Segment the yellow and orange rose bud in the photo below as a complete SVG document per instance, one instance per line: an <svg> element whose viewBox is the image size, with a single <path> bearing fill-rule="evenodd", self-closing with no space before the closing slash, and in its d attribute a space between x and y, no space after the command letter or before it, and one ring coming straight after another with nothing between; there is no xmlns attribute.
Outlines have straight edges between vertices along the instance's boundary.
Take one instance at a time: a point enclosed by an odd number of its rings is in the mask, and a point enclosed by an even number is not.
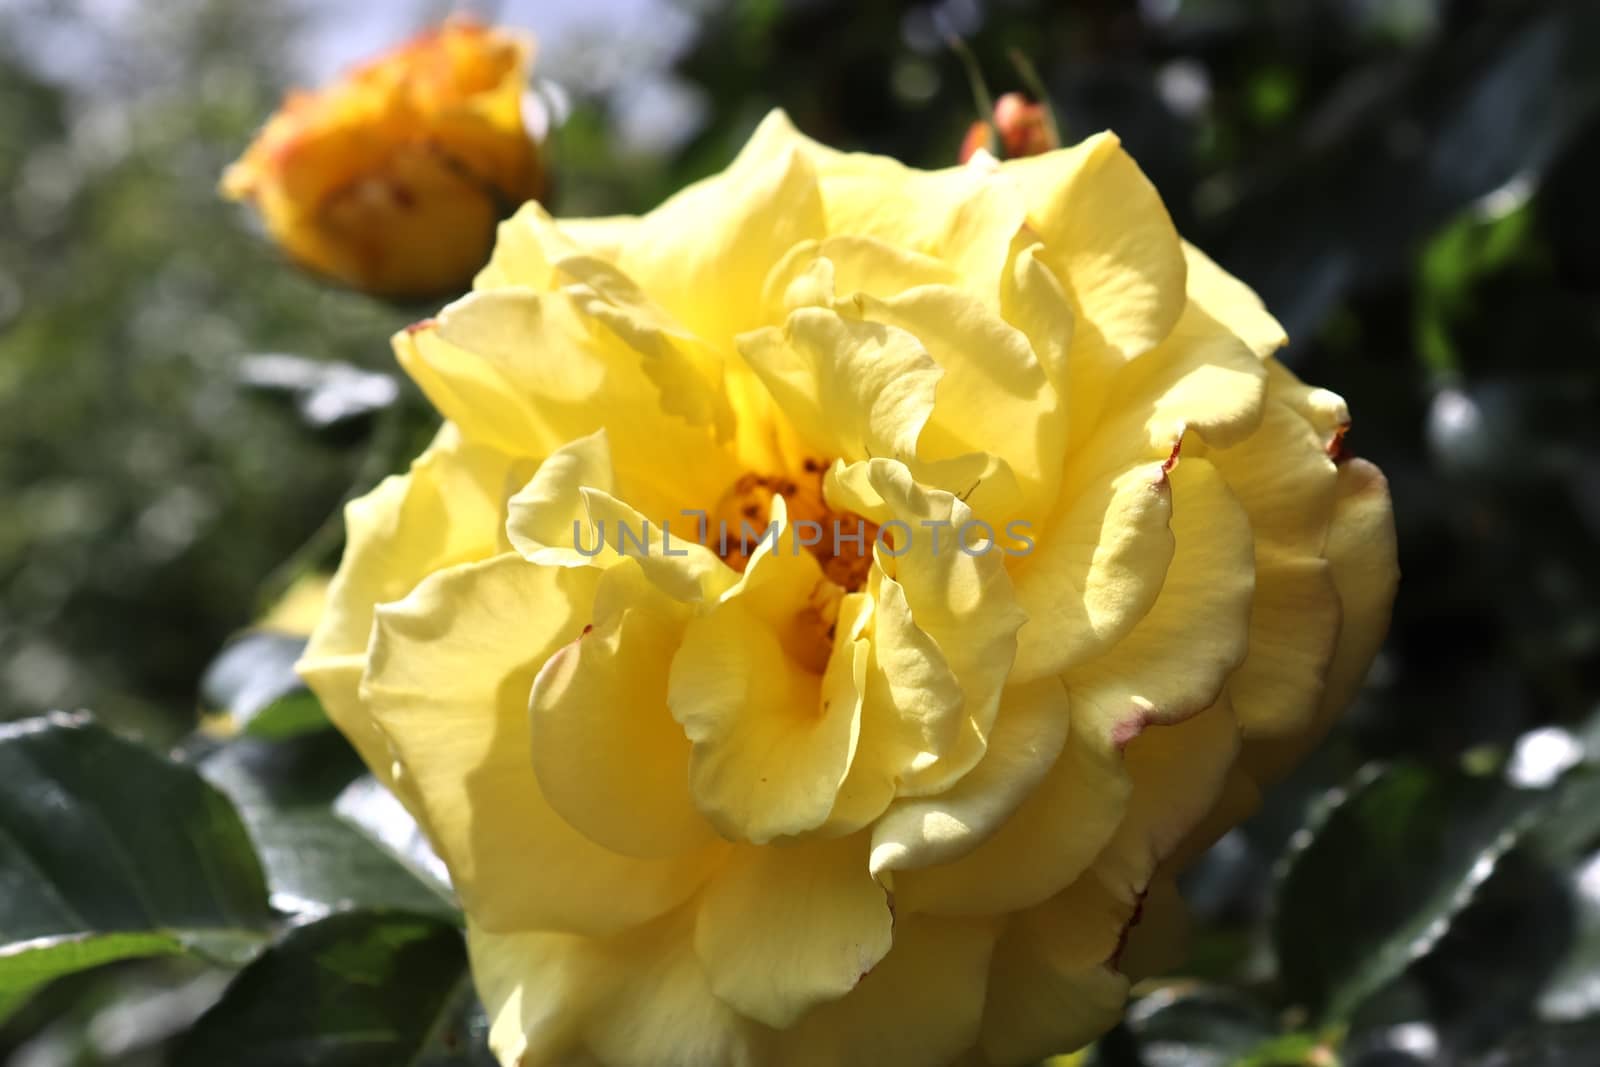
<svg viewBox="0 0 1600 1067"><path fill-rule="evenodd" d="M395 339L400 360L448 422L414 466L348 507L349 546L300 670L370 765L412 811L448 865L466 916L475 976L504 1065L1021 1065L1082 1046L1119 1019L1131 980L1170 959L1181 925L1175 866L1254 805L1260 787L1323 733L1362 679L1386 627L1397 571L1387 486L1375 466L1332 454L1349 418L1338 396L1303 384L1273 357L1285 337L1251 291L1178 236L1154 188L1109 133L1045 155L932 172L818 146L773 114L729 168L639 218L557 221L533 204L509 221L473 292ZM766 531L752 550L736 543L740 521Z"/></svg>
<svg viewBox="0 0 1600 1067"><path fill-rule="evenodd" d="M520 204L543 195L544 179L539 147L525 120L524 103L533 55L531 38L454 18L354 71L324 91L292 93L222 180L223 195L255 205L273 239L300 265L357 289L388 298L428 298L461 290L488 258L497 222Z"/></svg>
<svg viewBox="0 0 1600 1067"><path fill-rule="evenodd" d="M966 163L980 149L995 153L998 148L1001 158L1010 159L1039 155L1060 147L1047 105L1033 102L1020 92L1011 92L1003 95L995 102L992 121L977 121L970 126L958 155L959 162Z"/></svg>

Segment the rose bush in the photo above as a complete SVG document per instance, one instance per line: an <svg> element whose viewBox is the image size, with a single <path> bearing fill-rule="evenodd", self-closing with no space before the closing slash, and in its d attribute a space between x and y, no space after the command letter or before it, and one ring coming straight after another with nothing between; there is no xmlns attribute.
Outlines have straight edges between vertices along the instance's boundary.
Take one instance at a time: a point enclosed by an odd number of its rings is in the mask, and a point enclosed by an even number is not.
<svg viewBox="0 0 1600 1067"><path fill-rule="evenodd" d="M497 221L514 206L542 194L544 183L539 148L524 122L523 104L533 57L533 41L522 35L456 18L361 67L322 92L294 92L222 180L224 195L254 204L271 236L300 264L358 289L387 297L432 297L460 290L488 257Z"/></svg>
<svg viewBox="0 0 1600 1067"><path fill-rule="evenodd" d="M1302 384L1272 357L1284 335L1251 292L1178 237L1155 191L1111 134L1038 157L929 173L812 144L775 113L729 168L639 218L557 221L532 204L507 223L474 292L395 338L400 361L448 421L426 454L348 509L349 546L300 670L367 761L416 816L448 865L466 915L475 974L504 1064L1017 1064L1085 1044L1119 1018L1131 977L1160 966L1178 940L1175 866L1251 808L1259 788L1315 740L1358 685L1385 629L1397 571L1386 483L1369 463L1339 457L1348 414L1338 396ZM715 523L749 521L777 532L748 551L719 544ZM867 531L862 543L802 537L804 522Z"/></svg>

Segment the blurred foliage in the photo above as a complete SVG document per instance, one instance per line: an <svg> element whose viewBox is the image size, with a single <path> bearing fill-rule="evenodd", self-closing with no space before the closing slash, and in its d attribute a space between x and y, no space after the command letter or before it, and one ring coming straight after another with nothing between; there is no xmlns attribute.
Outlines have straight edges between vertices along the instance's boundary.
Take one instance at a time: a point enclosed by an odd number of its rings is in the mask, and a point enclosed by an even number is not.
<svg viewBox="0 0 1600 1067"><path fill-rule="evenodd" d="M947 34L966 38L997 93L1022 87L1007 51L1022 48L1048 84L1068 139L1114 127L1163 192L1181 230L1258 289L1291 330L1290 366L1347 397L1357 422L1347 443L1391 478L1405 575L1390 638L1357 705L1323 750L1185 876L1197 921L1192 955L1176 977L1145 984L1128 1020L1092 1056L1103 1067L1311 1064L1507 1066L1600 1062L1600 525L1600 199L1600 6L1589 0L1084 0L957 0L902 4L823 0L683 0L691 33L663 77L696 107L642 140L630 115L640 72L569 80L571 110L553 142L559 215L639 211L724 164L767 108L781 105L813 137L930 166L950 163L976 110ZM238 639L200 687L207 663L285 587L338 554L337 503L404 460L429 425L408 385L395 388L385 335L417 314L326 288L286 267L214 193L215 178L277 101L303 29L299 7L239 0L180 0L103 19L91 0L13 0L0 8L0 656L0 712L17 717L84 704L119 731L170 745L208 712L211 735L183 743L180 771L216 782L237 808L213 833L250 832L279 916L335 916L280 939L222 996L229 968L124 916L100 930L107 956L164 955L64 977L0 1022L0 1052L22 1067L239 1061L220 1041L254 1026L313 1048L369 1023L418 1063L473 1063L482 1020L460 999L458 947L441 930L426 857L283 669L293 638L259 631ZM337 987L318 962L331 953L410 1001L353 999L345 1016L284 1016L282 1035L261 1020L249 991ZM599 69L576 36L569 55L544 48L547 72ZM604 24L608 39L651 38L658 26ZM430 986L399 976L415 957L437 971ZM12 935L16 902L0 905L0 930ZM338 851L335 865L297 861Z"/></svg>

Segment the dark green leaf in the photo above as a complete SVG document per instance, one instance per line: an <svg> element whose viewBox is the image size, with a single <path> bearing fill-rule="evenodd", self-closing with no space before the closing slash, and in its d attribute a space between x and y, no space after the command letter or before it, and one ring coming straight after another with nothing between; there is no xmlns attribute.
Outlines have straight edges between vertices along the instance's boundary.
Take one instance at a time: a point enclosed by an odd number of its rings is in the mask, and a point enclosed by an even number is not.
<svg viewBox="0 0 1600 1067"><path fill-rule="evenodd" d="M1305 832L1286 858L1278 887L1273 936L1282 978L1289 996L1321 1019L1343 1020L1369 995L1397 976L1436 943L1530 823L1543 794L1509 787L1497 779L1404 765L1365 772L1345 791L1335 793L1319 821Z"/></svg>
<svg viewBox="0 0 1600 1067"><path fill-rule="evenodd" d="M255 737L281 739L329 727L329 722L321 706L295 673L294 666L305 647L305 638L263 630L248 632L232 640L209 666L201 684L202 701L210 709L226 714L234 728Z"/></svg>
<svg viewBox="0 0 1600 1067"><path fill-rule="evenodd" d="M1537 1011L1542 1018L1555 1022L1568 1022L1600 1016L1600 853L1596 853L1568 874L1568 903L1571 909L1571 928L1561 962L1539 993Z"/></svg>
<svg viewBox="0 0 1600 1067"><path fill-rule="evenodd" d="M0 726L0 911L0 1013L17 1004L32 988L54 977L116 959L194 951L236 959L249 953L258 934L271 920L261 869L245 830L226 798L195 774L93 724L85 716L54 715Z"/></svg>
<svg viewBox="0 0 1600 1067"><path fill-rule="evenodd" d="M1588 1020L1580 1023L1539 1027L1521 1033L1504 1046L1472 1061L1471 1067L1579 1067L1600 1062L1600 1020Z"/></svg>
<svg viewBox="0 0 1600 1067"><path fill-rule="evenodd" d="M200 1020L177 1050L174 1067L425 1067L456 1067L482 1063L481 1022L471 1022L470 984L462 935L454 926L428 917L399 913L351 912L334 915L295 929L240 973L218 1004Z"/></svg>
<svg viewBox="0 0 1600 1067"><path fill-rule="evenodd" d="M416 822L390 791L368 773L351 782L338 797L334 805L335 812L394 857L419 879L444 897L454 899L447 870Z"/></svg>
<svg viewBox="0 0 1600 1067"><path fill-rule="evenodd" d="M318 914L347 907L387 907L452 917L455 913L447 892L431 881L423 881L389 852L334 811L334 803L348 783L360 773L362 767L340 735L329 732L280 743L240 739L215 752L201 763L201 772L232 798L255 840L266 870L274 905L288 912Z"/></svg>
<svg viewBox="0 0 1600 1067"><path fill-rule="evenodd" d="M1126 1024L1137 1046L1138 1060L1144 1067L1227 1067L1274 1038L1277 1030L1269 1013L1260 1005L1242 995L1214 986L1184 984L1164 987L1138 1000L1129 1010Z"/></svg>

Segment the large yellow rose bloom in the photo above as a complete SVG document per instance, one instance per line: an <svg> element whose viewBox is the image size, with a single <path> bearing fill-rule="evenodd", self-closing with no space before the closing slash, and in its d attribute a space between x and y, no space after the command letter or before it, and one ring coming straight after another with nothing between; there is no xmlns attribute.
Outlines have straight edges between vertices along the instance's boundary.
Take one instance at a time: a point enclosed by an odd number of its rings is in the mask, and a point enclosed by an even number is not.
<svg viewBox="0 0 1600 1067"><path fill-rule="evenodd" d="M1314 740L1359 683L1385 629L1397 571L1386 484L1369 463L1333 459L1348 416L1338 396L1303 385L1271 357L1284 336L1250 291L1178 237L1154 189L1110 134L1034 158L929 173L812 144L774 113L731 167L640 218L556 222L534 204L506 224L473 293L395 339L400 360L449 421L425 455L348 509L349 547L301 669L341 727L417 817L449 867L466 914L475 973L504 1065L1019 1064L1084 1045L1119 1018L1131 975L1158 964L1175 939L1173 864L1250 808L1258 785ZM718 540L718 522L747 519L774 532L749 549Z"/></svg>
<svg viewBox="0 0 1600 1067"><path fill-rule="evenodd" d="M456 18L358 69L322 92L293 92L241 158L223 175L223 195L255 205L272 237L300 264L358 289L390 298L435 297L461 290L488 258L497 221L516 206L543 193L543 174L538 147L524 121L523 104L534 50L527 37Z"/></svg>

